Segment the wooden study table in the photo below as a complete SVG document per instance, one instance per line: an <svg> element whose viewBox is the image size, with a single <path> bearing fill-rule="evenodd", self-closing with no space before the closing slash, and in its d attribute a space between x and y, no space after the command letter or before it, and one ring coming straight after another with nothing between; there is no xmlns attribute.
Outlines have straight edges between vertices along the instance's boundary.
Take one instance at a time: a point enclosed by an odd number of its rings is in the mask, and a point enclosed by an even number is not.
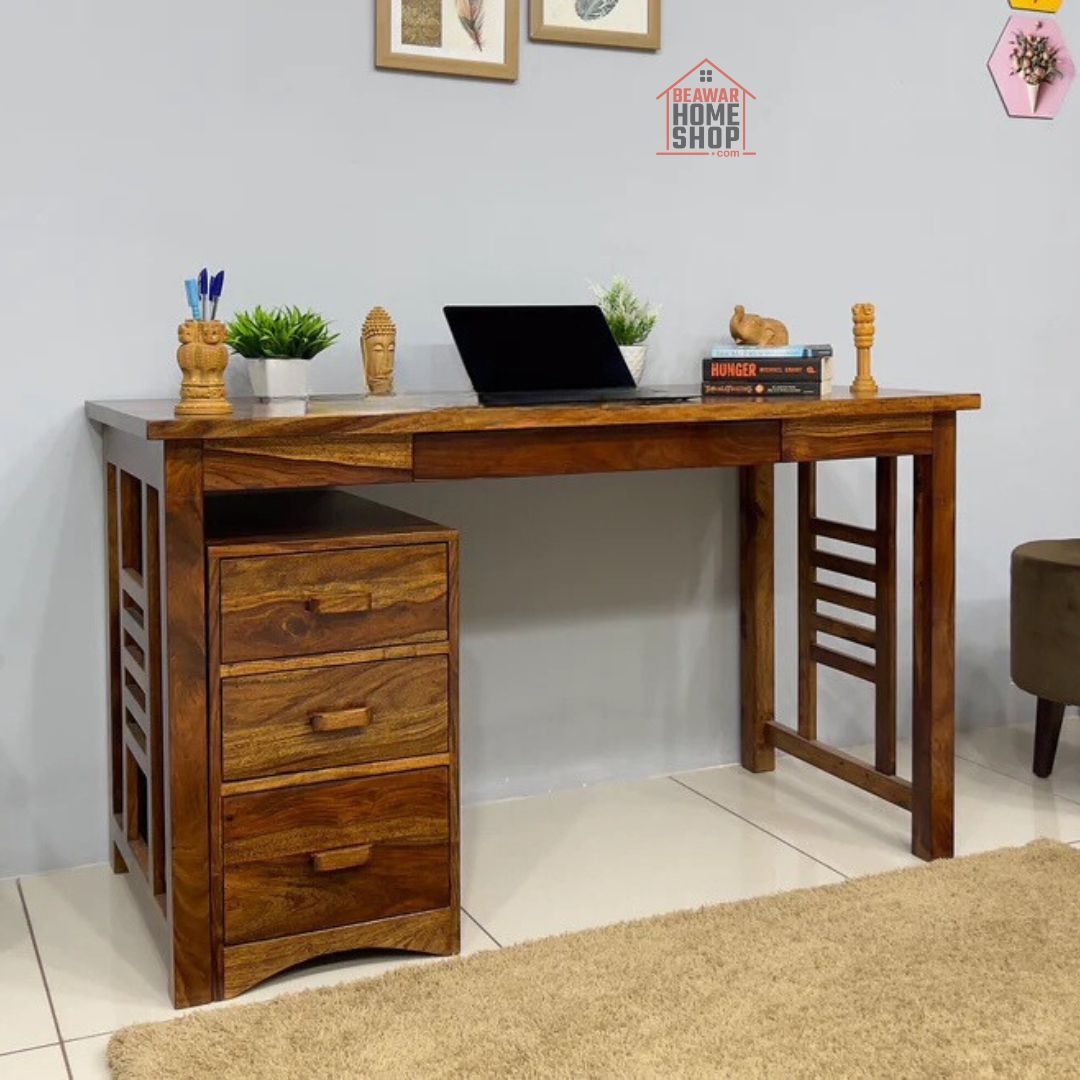
<svg viewBox="0 0 1080 1080"><path fill-rule="evenodd" d="M211 807L214 759L208 734L210 588L204 517L208 499L227 493L363 486L402 482L736 466L740 474L742 766L754 772L772 771L777 748L912 812L912 850L925 860L953 855L953 811L956 413L981 407L978 395L894 391L858 398L840 390L824 400L772 400L483 408L471 394L313 399L302 408L237 400L233 416L174 417L174 401L88 402L86 415L104 430L110 552L110 652L112 659L112 832L116 870L142 868L131 875L160 929L178 1007L223 996L215 951L212 875L219 842ZM799 607L798 717L793 726L776 719L774 698L774 464L798 463ZM911 783L896 776L896 537L897 457L914 457L913 771ZM821 664L875 685L875 761L864 763L817 740L816 675ZM118 729L131 691L125 645L138 636L137 654L145 659L144 712L159 700L157 734L141 750L145 767L139 824L126 821ZM816 463L853 457L876 460L876 503L871 527L826 520L816 514ZM844 542L870 554L858 559L819 547L819 540Z"/></svg>

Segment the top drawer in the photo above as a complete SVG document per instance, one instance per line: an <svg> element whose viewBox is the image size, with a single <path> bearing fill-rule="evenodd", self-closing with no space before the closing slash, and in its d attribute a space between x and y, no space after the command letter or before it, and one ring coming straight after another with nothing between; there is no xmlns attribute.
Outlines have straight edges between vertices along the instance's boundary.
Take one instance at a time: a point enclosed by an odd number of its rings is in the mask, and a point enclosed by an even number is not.
<svg viewBox="0 0 1080 1080"><path fill-rule="evenodd" d="M224 559L221 565L221 660L225 662L292 657L389 645L420 643L446 639L448 621L447 545L430 544Z"/></svg>

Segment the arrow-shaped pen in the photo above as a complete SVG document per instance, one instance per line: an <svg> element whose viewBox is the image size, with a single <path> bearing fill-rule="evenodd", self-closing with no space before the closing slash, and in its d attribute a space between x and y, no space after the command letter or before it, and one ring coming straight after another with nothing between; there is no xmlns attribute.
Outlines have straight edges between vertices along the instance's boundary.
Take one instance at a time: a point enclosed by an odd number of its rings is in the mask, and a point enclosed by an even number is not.
<svg viewBox="0 0 1080 1080"><path fill-rule="evenodd" d="M201 300L201 309L202 321L206 321L207 317L207 303L209 284L209 274L207 268L203 268L198 277L199 287L199 293Z"/></svg>
<svg viewBox="0 0 1080 1080"><path fill-rule="evenodd" d="M215 274L212 278L209 285L209 299L211 303L211 320L215 320L217 316L218 305L222 294L225 275L224 269Z"/></svg>

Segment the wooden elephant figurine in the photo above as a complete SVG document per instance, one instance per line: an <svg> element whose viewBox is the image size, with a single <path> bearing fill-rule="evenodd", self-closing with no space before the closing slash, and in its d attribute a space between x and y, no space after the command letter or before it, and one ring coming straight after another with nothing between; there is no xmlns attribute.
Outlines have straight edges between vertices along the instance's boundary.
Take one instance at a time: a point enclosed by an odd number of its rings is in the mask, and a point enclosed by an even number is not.
<svg viewBox="0 0 1080 1080"><path fill-rule="evenodd" d="M789 335L786 326L780 321L754 314L748 314L742 305L737 305L730 323L730 332L736 343L751 346L785 346L789 344Z"/></svg>

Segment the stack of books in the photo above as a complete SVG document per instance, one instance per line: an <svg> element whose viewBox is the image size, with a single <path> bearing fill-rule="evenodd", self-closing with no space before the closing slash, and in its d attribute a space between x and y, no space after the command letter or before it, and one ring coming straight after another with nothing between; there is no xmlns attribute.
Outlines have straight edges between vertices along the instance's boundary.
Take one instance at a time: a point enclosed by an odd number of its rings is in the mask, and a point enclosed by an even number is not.
<svg viewBox="0 0 1080 1080"><path fill-rule="evenodd" d="M703 395L722 397L752 396L757 397L819 397L828 395L832 388L833 348L829 345L795 345L779 347L757 347L733 345L717 345L703 362Z"/></svg>

